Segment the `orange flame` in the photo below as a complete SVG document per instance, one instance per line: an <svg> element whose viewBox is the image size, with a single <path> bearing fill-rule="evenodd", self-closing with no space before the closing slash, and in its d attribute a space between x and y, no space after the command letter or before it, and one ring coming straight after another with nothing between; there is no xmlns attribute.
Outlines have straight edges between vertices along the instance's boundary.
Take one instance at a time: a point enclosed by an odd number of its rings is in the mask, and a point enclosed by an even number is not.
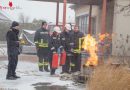
<svg viewBox="0 0 130 90"><path fill-rule="evenodd" d="M102 41L105 39L106 35L107 34L99 34L99 40Z"/></svg>
<svg viewBox="0 0 130 90"><path fill-rule="evenodd" d="M104 41L106 37L109 38L110 38L110 35L107 33L103 34L99 34L99 42Z"/></svg>
<svg viewBox="0 0 130 90"><path fill-rule="evenodd" d="M98 57L96 53L97 49L97 43L95 39L96 38L93 38L89 33L85 38L84 36L84 41L82 47L83 48L87 51L89 52L90 56L87 61L85 65L88 66L97 66L98 64Z"/></svg>

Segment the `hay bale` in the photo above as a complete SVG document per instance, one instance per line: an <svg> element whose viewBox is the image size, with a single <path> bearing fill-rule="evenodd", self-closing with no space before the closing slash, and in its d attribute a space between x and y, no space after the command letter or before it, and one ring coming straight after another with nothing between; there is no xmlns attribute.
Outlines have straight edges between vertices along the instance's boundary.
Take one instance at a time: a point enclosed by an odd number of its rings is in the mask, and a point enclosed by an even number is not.
<svg viewBox="0 0 130 90"><path fill-rule="evenodd" d="M118 67L114 65L115 66L111 65L101 65L103 66L99 66L95 69L93 74L90 79L88 83L89 90L130 90L130 71L125 68L126 67L118 66Z"/></svg>

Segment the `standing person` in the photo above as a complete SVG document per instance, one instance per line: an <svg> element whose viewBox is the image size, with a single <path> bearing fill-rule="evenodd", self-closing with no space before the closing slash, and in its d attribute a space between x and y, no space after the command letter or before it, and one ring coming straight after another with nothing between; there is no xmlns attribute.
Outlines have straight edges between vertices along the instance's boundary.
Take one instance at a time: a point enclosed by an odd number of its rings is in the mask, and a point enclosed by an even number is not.
<svg viewBox="0 0 130 90"><path fill-rule="evenodd" d="M71 72L75 72L80 71L81 67L81 51L82 47L81 49L82 42L81 38L85 36L84 35L83 33L79 31L79 27L78 26L74 26L74 28L72 36L73 39L72 40L74 44L73 47L73 52L72 50L73 54L73 58L71 62Z"/></svg>
<svg viewBox="0 0 130 90"><path fill-rule="evenodd" d="M8 59L9 63L8 64L8 69L6 79L11 80L16 80L17 78L21 78L20 77L16 75L16 69L18 61L18 55L20 54L19 47L19 41L18 37L19 33L19 23L15 21L13 21L11 26L10 29L12 29L8 31L6 35L7 45Z"/></svg>
<svg viewBox="0 0 130 90"><path fill-rule="evenodd" d="M49 44L49 40L50 36L48 31L47 28L47 22L43 21L42 24L41 28L36 31L35 34L34 41L36 45L37 53L37 55L39 59L38 67L39 65L39 71L43 72L43 68L44 66L44 70L47 72L49 72L48 65L49 65L48 60L49 49L49 45L47 44Z"/></svg>
<svg viewBox="0 0 130 90"><path fill-rule="evenodd" d="M72 40L71 42L72 38L71 33L70 34L71 27L68 23L67 25L66 23L64 31L61 33L61 45L63 46L62 51L65 51L67 55L66 58L66 60L65 65L62 66L62 70L61 74L66 73L70 74L70 62L72 58L71 48L72 50L71 44L72 46Z"/></svg>
<svg viewBox="0 0 130 90"><path fill-rule="evenodd" d="M58 49L59 49L61 44L60 39L60 32L61 32L59 27L57 26L53 28L55 29L54 30L51 36L50 41L50 45L49 43L50 49L50 56L49 54L50 58L50 68L51 70L50 75L56 76L55 71L57 68L53 68L52 65L52 61L53 57L52 59L53 55L53 54L58 53Z"/></svg>

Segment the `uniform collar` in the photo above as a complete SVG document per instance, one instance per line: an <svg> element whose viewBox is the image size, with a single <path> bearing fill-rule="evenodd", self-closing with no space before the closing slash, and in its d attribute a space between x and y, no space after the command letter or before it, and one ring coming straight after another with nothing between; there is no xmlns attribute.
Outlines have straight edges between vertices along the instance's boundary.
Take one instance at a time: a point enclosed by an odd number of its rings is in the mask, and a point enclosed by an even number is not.
<svg viewBox="0 0 130 90"><path fill-rule="evenodd" d="M48 30L44 28L40 28L44 31L46 31Z"/></svg>
<svg viewBox="0 0 130 90"><path fill-rule="evenodd" d="M17 30L13 28L12 30L17 36L19 34L19 30Z"/></svg>
<svg viewBox="0 0 130 90"><path fill-rule="evenodd" d="M74 31L75 34L79 33L79 31L76 32Z"/></svg>

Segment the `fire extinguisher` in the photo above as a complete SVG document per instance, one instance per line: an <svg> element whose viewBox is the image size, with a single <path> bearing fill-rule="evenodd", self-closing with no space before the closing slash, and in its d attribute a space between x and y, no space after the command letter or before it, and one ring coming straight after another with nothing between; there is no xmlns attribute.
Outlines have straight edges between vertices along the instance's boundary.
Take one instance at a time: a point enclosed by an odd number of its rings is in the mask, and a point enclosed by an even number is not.
<svg viewBox="0 0 130 90"><path fill-rule="evenodd" d="M54 52L53 54L52 61L52 68L58 68L58 53Z"/></svg>
<svg viewBox="0 0 130 90"><path fill-rule="evenodd" d="M64 50L61 54L60 63L61 67L63 65L65 65L66 57L66 52Z"/></svg>

